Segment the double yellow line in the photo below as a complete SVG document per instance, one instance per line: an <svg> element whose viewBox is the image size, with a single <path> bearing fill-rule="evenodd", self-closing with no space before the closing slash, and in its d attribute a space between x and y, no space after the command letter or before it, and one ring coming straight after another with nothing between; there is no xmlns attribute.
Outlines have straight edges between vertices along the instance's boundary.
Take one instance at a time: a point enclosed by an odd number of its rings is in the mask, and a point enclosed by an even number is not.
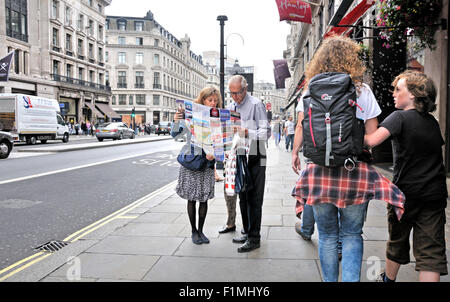
<svg viewBox="0 0 450 302"><path fill-rule="evenodd" d="M125 216L125 214L138 207L148 200L157 196L167 190L174 187L177 181L174 181L157 190L137 200L131 204L103 218L80 230L72 234L64 239L63 241L72 243L77 241L92 232L112 221L116 219L133 219L139 216L132 215L130 216ZM50 253L39 252L19 261L5 268L0 271L0 276L6 273L9 272L9 273L2 277L0 277L0 283L21 271L37 263L51 255ZM21 267L14 270L12 270L19 266ZM25 265L21 266L23 263L27 263Z"/></svg>

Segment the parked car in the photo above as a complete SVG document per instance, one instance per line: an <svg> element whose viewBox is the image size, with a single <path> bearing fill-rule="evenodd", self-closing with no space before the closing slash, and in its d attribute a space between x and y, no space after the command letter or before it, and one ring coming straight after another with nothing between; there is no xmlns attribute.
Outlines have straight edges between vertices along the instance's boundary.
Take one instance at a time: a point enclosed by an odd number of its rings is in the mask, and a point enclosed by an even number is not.
<svg viewBox="0 0 450 302"><path fill-rule="evenodd" d="M167 135L165 134L170 134L171 129L172 127L172 123L168 121L162 121L164 122L159 122L155 130L155 134L159 134L158 135L162 134Z"/></svg>
<svg viewBox="0 0 450 302"><path fill-rule="evenodd" d="M101 142L104 139L111 139L116 140L116 139L120 140L124 138L129 138L134 139L135 137L135 133L132 129L127 127L127 125L121 122L109 122L101 125L96 129L96 135L97 139Z"/></svg>
<svg viewBox="0 0 450 302"><path fill-rule="evenodd" d="M14 143L12 135L6 132L0 131L0 159L4 159L8 157L11 152L13 148Z"/></svg>

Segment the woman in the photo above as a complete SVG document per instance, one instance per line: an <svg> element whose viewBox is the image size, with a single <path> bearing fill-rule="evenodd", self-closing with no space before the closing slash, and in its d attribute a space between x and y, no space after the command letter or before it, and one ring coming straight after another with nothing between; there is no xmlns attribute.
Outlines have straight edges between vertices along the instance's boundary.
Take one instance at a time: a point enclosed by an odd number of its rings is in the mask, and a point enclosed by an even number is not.
<svg viewBox="0 0 450 302"><path fill-rule="evenodd" d="M176 188L177 194L182 198L188 200L187 209L192 231L192 240L194 244L209 243L209 239L203 234L203 228L207 212L207 200L214 198L215 172L214 166L215 162L214 154L205 154L200 147L194 146L194 154L200 154L208 159L208 165L203 171L193 171L181 166L179 171L178 184ZM199 97L194 101L196 103L211 107L221 107L222 102L220 93L215 87L206 87L200 91ZM183 122L181 122L184 118L182 109L179 109L174 117L175 125L170 133L172 137L187 135L187 141L182 150L191 150L191 140L192 134ZM199 216L198 229L196 226L196 201L200 202L198 212Z"/></svg>
<svg viewBox="0 0 450 302"><path fill-rule="evenodd" d="M362 230L366 214L368 202L372 199L380 199L399 207L398 214L401 218L404 197L399 189L365 162L357 162L355 170L349 171L344 166L332 167L324 167L308 161L305 169L300 172L301 168L300 159L298 155L303 143L303 127L302 123L304 116L303 99L297 109L298 115L292 158L292 167L295 173L301 174L292 194L297 200L296 212L299 218L305 204L313 206L313 218L310 212L307 220L316 220L319 236L319 255L324 281L331 282L338 282L339 268L338 241L342 237L342 281L356 282L360 280L360 276L363 248ZM339 72L349 74L356 88L357 94L357 104L365 110L356 110L356 117L364 121L366 133L373 133L377 128L378 123L377 118L381 111L369 86L361 82L365 69L364 64L358 57L360 46L349 38L334 36L326 39L318 49L306 70L306 87L314 76L327 72Z"/></svg>

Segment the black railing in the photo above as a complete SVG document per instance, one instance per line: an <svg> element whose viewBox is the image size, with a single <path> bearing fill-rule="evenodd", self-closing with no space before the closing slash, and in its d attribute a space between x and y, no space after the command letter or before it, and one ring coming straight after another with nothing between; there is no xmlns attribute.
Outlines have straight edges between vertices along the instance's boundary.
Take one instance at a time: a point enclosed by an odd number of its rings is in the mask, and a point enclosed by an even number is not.
<svg viewBox="0 0 450 302"><path fill-rule="evenodd" d="M162 87L162 85L160 84L153 84L153 88L156 89L161 89Z"/></svg>
<svg viewBox="0 0 450 302"><path fill-rule="evenodd" d="M100 90L105 90L109 92L111 92L111 87L106 85L99 84L78 79L68 77L59 75L57 74L51 74L52 79L55 81L62 82L74 85L86 87L89 87Z"/></svg>
<svg viewBox="0 0 450 302"><path fill-rule="evenodd" d="M142 83L135 83L135 88L141 89L145 88L145 85Z"/></svg>
<svg viewBox="0 0 450 302"><path fill-rule="evenodd" d="M120 81L117 85L117 88L127 88L127 83L120 83Z"/></svg>

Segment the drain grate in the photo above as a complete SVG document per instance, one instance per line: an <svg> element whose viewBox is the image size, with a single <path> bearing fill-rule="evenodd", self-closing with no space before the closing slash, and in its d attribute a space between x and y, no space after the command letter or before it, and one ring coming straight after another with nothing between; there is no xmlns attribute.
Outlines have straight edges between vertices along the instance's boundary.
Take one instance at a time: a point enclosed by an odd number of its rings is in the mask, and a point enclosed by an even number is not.
<svg viewBox="0 0 450 302"><path fill-rule="evenodd" d="M49 241L49 242L35 248L34 248L35 250L51 252L52 253L57 251L61 249L69 244L68 242L61 241L55 240L51 240L53 241Z"/></svg>

